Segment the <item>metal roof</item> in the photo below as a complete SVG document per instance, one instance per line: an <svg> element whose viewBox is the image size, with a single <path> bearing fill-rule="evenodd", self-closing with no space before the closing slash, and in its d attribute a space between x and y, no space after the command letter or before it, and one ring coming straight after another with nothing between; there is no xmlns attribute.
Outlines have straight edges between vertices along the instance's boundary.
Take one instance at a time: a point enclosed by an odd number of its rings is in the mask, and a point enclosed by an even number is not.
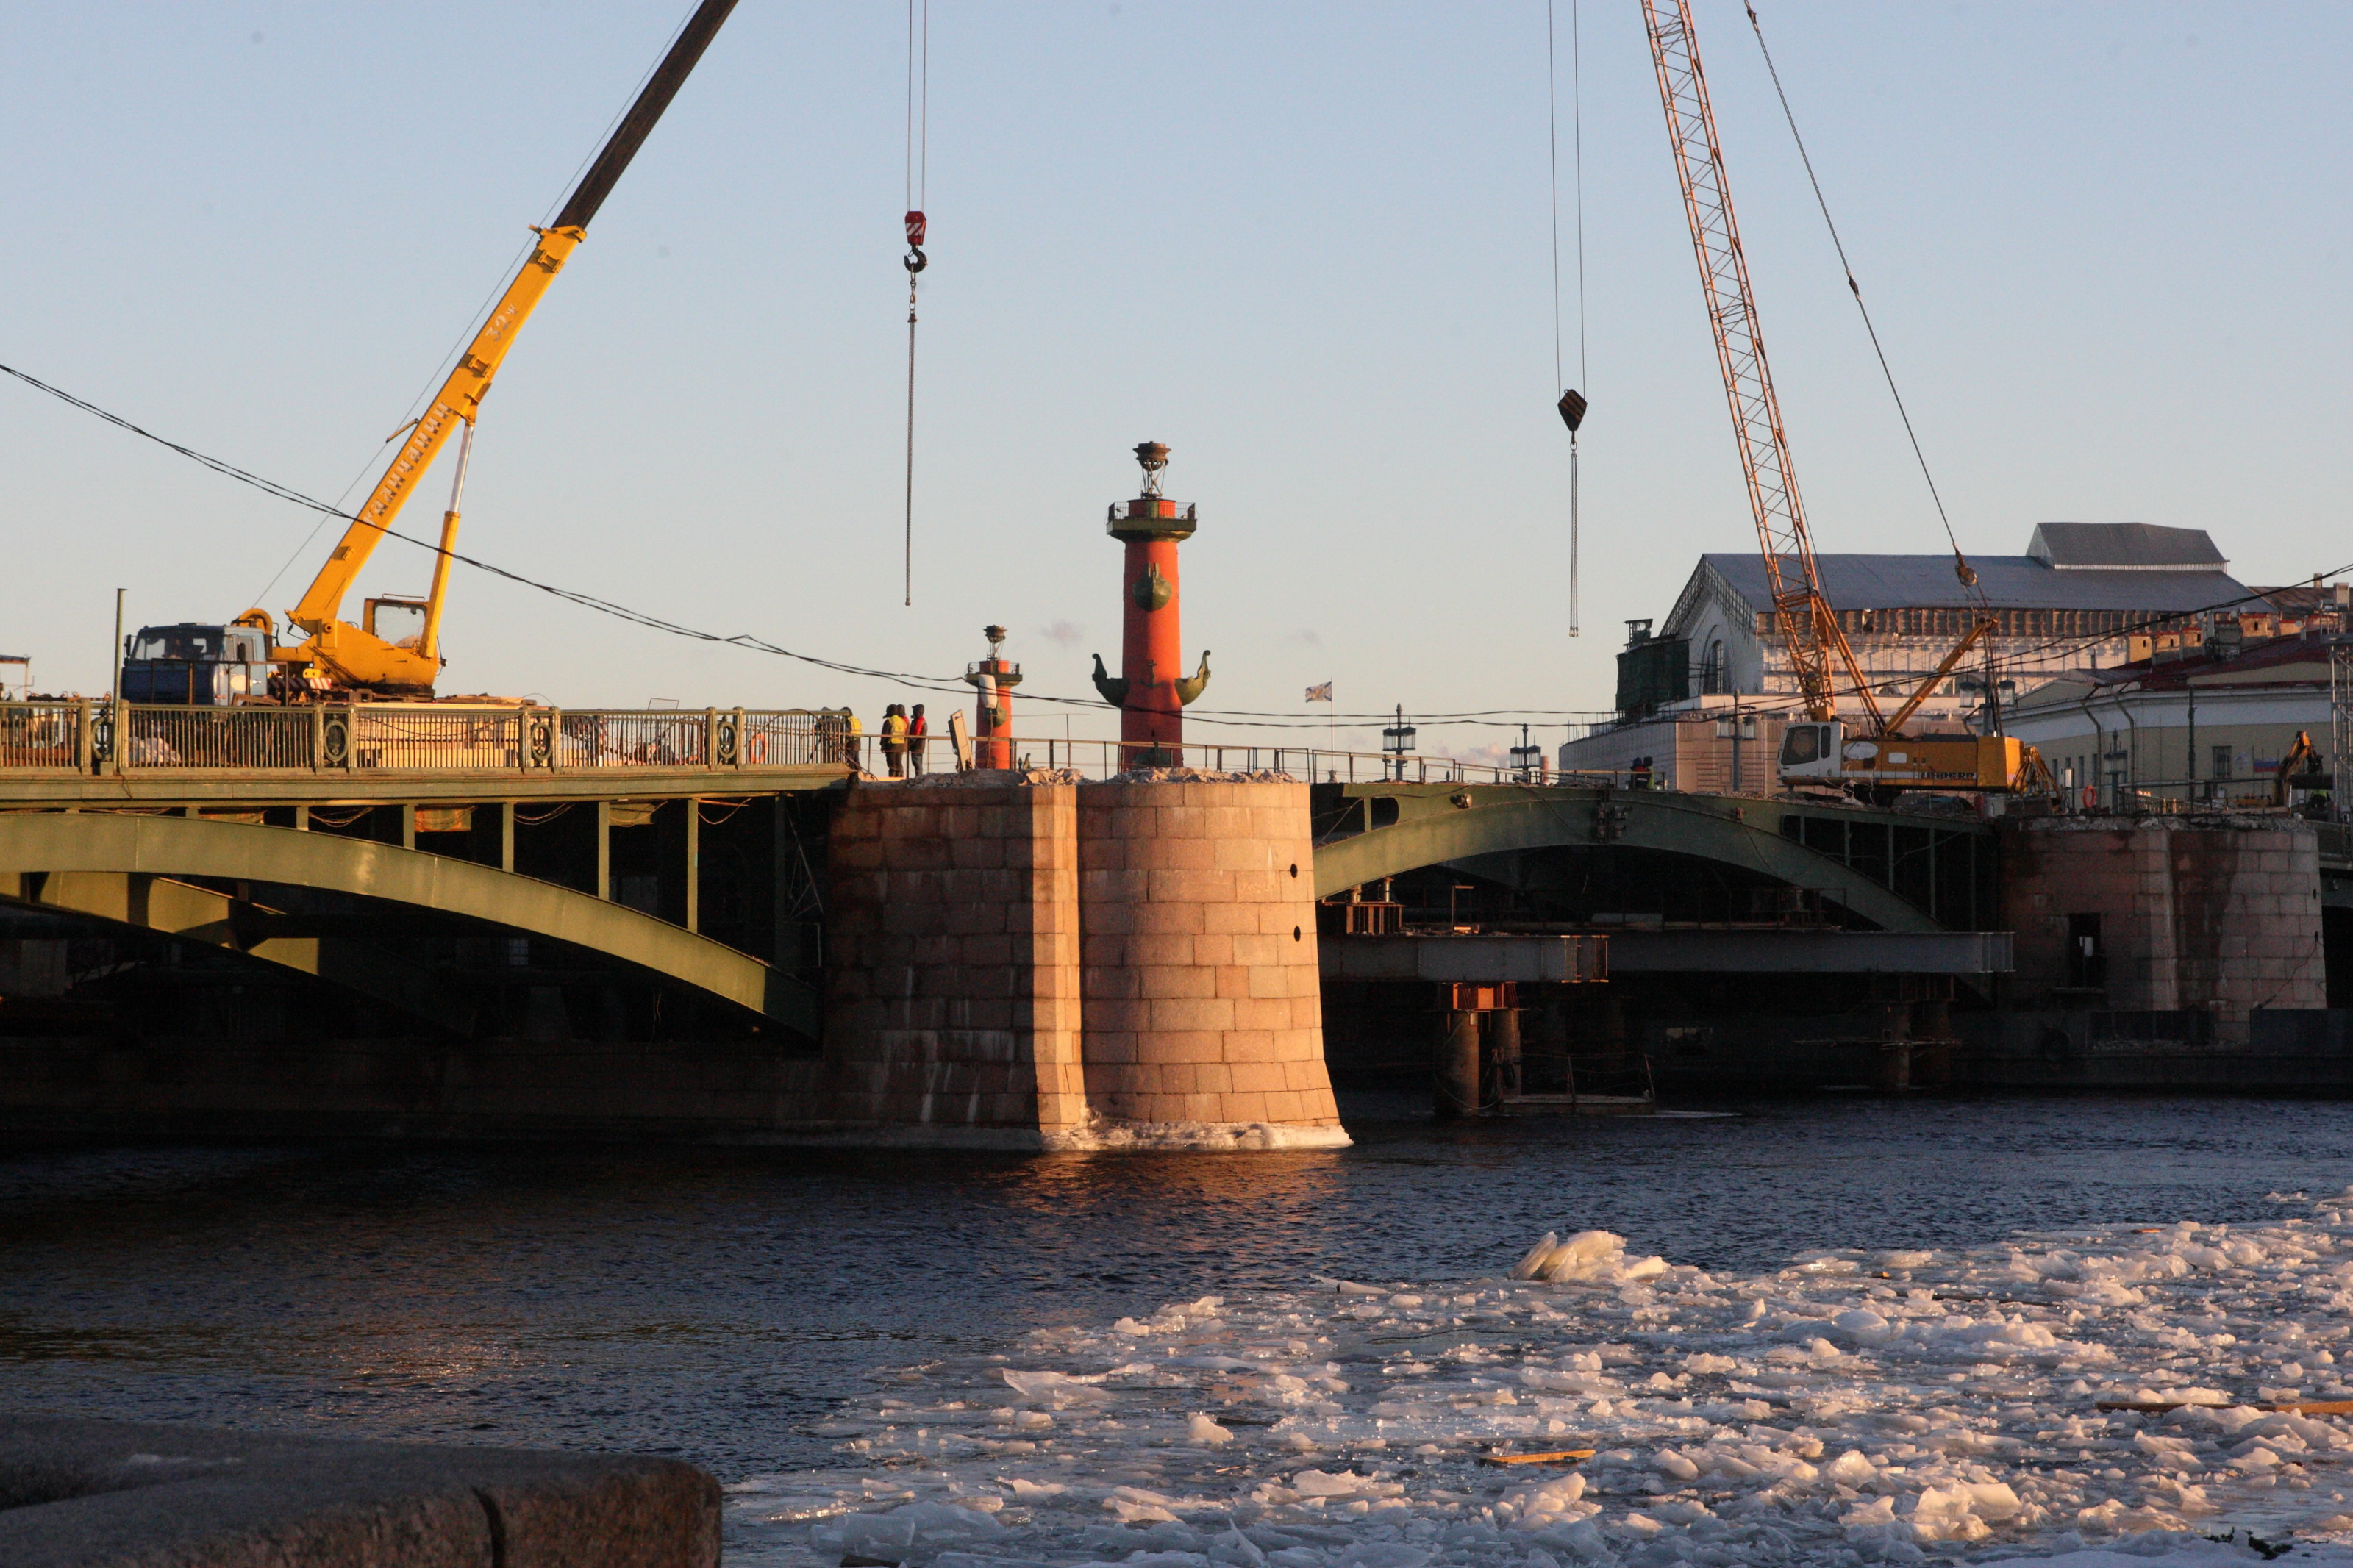
<svg viewBox="0 0 2353 1568"><path fill-rule="evenodd" d="M2204 530L2127 522L2100 523L2055 521L2038 524L2027 548L2027 555L2056 570L2102 570L2221 572L2229 564Z"/></svg>
<svg viewBox="0 0 2353 1568"><path fill-rule="evenodd" d="M2161 613L2196 610L2246 600L2251 590L2221 571L2055 570L2029 556L1974 556L1970 559L1988 603L1995 609L2074 609ZM1816 557L1824 592L1832 605L1841 611L1971 605L1975 598L1957 578L1952 558L1939 555L1821 554ZM1755 554L1724 552L1701 557L1754 609L1764 613L1772 607L1762 560ZM1794 558L1784 563L1788 581L1799 580Z"/></svg>

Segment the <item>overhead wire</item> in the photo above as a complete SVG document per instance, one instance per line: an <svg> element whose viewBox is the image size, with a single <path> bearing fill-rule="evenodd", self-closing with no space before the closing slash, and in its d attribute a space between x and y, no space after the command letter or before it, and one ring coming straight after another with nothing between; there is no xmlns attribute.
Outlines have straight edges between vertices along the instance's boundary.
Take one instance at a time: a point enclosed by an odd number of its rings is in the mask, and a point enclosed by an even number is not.
<svg viewBox="0 0 2353 1568"><path fill-rule="evenodd" d="M417 422L424 400L445 381L458 355L473 341L495 303L538 240L537 229L552 222L566 195L574 189L670 52L667 47L650 62L572 172L543 210L540 225L533 229L533 238L521 244L497 276L461 331L412 397L398 426L363 463L337 498L339 506L377 466L383 446L388 445ZM322 516L301 539L262 589L248 601L260 606L314 540L328 518ZM671 47L694 15L691 8L670 35Z"/></svg>
<svg viewBox="0 0 2353 1568"><path fill-rule="evenodd" d="M552 584L376 521L364 524L380 534L515 584L648 629L696 641L771 655L849 676L884 680L913 689L959 696L970 689L959 677L883 669L793 650L748 633L723 634L690 626L581 590ZM289 503L342 521L363 521L350 511L159 434L16 367L0 363L2 373L123 431L156 444L206 468ZM1432 715L1428 722L1510 724L1526 718L1594 718L1607 716L1599 710L1482 710ZM1204 721L1262 728L1324 728L1316 721L1297 722L1297 714L1277 710L1195 710ZM1040 692L1025 694L1029 700L1077 707L1102 708L1100 697L1068 697ZM1353 723L1388 719L1387 713L1346 714Z"/></svg>

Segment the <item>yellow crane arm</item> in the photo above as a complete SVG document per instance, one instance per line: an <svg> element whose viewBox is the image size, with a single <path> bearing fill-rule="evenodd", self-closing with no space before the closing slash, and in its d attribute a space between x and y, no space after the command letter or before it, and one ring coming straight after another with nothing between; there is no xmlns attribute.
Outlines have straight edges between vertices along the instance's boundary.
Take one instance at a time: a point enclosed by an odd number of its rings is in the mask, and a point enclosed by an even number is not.
<svg viewBox="0 0 2353 1568"><path fill-rule="evenodd" d="M584 237L590 222L738 0L702 0L549 228L537 228L533 249L414 426L289 618L311 637L308 642L272 656L287 664L310 667L332 684L396 694L430 693L440 664L437 645L449 557L459 523L457 494L445 516L422 634L411 644L396 645L340 619L343 602L358 574L449 437L462 426L470 435L482 402L519 331Z"/></svg>
<svg viewBox="0 0 2353 1568"><path fill-rule="evenodd" d="M460 421L471 423L517 333L584 237L583 226L538 230L539 242L404 443L289 618L299 627L314 634L337 618L350 585L384 534L396 521L415 483L431 465Z"/></svg>
<svg viewBox="0 0 2353 1568"><path fill-rule="evenodd" d="M1973 646L1993 628L1994 622L1980 617L1947 654L1937 668L1921 682L1893 715L1886 720L1880 732L1886 735L1894 735Z"/></svg>

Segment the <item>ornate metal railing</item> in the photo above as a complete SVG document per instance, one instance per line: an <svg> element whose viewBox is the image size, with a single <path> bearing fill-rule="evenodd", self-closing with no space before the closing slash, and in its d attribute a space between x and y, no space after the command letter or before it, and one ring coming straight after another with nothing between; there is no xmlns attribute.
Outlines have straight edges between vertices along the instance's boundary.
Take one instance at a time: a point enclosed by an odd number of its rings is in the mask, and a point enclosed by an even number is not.
<svg viewBox="0 0 2353 1568"><path fill-rule="evenodd" d="M103 700L0 704L0 770L121 774L229 771L264 773L440 773L732 770L856 765L860 747L840 710L574 710L544 707L386 702L302 707L204 707L126 705L119 711Z"/></svg>

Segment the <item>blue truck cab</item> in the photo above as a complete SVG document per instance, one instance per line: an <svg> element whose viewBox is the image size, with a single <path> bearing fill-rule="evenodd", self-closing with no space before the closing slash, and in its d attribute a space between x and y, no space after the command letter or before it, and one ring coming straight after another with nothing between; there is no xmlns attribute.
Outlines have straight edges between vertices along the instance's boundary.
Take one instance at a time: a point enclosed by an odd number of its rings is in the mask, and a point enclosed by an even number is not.
<svg viewBox="0 0 2353 1568"><path fill-rule="evenodd" d="M144 627L125 641L121 693L125 703L206 706L228 706L270 696L270 635L267 630L248 626L186 623Z"/></svg>

